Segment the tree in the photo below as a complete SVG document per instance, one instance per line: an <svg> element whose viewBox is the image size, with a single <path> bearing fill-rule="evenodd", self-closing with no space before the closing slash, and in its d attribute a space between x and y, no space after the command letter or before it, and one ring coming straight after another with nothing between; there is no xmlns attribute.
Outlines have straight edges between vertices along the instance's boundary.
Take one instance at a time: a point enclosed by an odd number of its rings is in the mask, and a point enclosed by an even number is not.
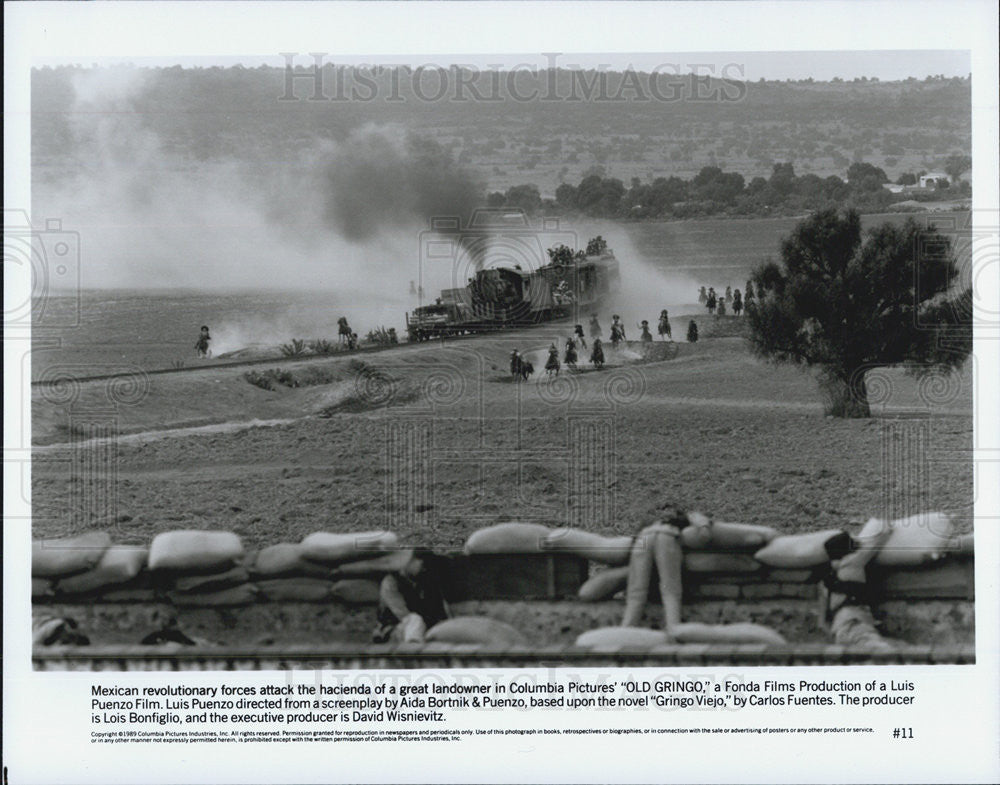
<svg viewBox="0 0 1000 785"><path fill-rule="evenodd" d="M533 184L527 184L514 186L508 189L505 195L505 206L507 207L523 209L529 215L534 214L541 206L542 201L538 187Z"/></svg>
<svg viewBox="0 0 1000 785"><path fill-rule="evenodd" d="M888 182L888 178L885 173L884 170L869 163L860 161L852 164L847 171L847 176L848 182L852 185L863 185L867 178L873 178L877 187L881 187L881 184Z"/></svg>
<svg viewBox="0 0 1000 785"><path fill-rule="evenodd" d="M943 167L945 172L951 177L952 182L958 182L962 174L970 169L972 165L971 157L967 155L956 155L948 156Z"/></svg>
<svg viewBox="0 0 1000 785"><path fill-rule="evenodd" d="M828 399L828 413L843 417L870 417L864 373L872 368L907 364L911 370L932 367L950 370L961 366L971 349L971 341L953 341L947 351L942 349L942 337L966 330L971 338L971 309L962 306L969 293L947 300L958 272L948 239L933 228L920 227L912 218L902 225L886 223L868 231L863 239L857 211L823 210L802 221L781 244L781 265L769 261L756 269L752 277L757 290L757 306L748 312L751 344L758 355L775 361L817 367Z"/></svg>
<svg viewBox="0 0 1000 785"><path fill-rule="evenodd" d="M772 173L769 183L774 190L783 196L788 194L794 189L796 178L792 162L774 164Z"/></svg>
<svg viewBox="0 0 1000 785"><path fill-rule="evenodd" d="M563 207L570 208L575 207L576 203L577 190L575 186L567 183L563 183L557 187L555 194L557 204Z"/></svg>

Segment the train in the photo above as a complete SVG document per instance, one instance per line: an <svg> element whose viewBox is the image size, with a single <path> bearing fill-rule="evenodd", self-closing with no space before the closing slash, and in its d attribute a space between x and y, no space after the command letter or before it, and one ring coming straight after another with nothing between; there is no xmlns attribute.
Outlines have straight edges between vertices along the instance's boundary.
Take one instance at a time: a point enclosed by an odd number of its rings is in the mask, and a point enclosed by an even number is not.
<svg viewBox="0 0 1000 785"><path fill-rule="evenodd" d="M519 266L478 269L465 287L444 289L434 303L416 308L406 316L406 327L410 342L514 328L571 318L581 322L618 291L620 284L619 262L601 237L590 240L585 251L574 252L565 246L549 249L550 263L528 272Z"/></svg>

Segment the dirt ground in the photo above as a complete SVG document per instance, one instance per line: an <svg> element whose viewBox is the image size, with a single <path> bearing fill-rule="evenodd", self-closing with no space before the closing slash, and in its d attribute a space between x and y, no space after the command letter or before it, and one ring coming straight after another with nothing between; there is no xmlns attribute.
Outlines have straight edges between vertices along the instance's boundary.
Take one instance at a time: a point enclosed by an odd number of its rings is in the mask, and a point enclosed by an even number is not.
<svg viewBox="0 0 1000 785"><path fill-rule="evenodd" d="M766 524L788 533L849 525L866 519L933 509L954 512L968 530L973 499L972 369L947 380L913 378L898 370L874 372L867 381L877 415L867 421L825 418L816 383L805 371L763 363L750 355L735 320L699 317L702 341L677 344L650 363L634 353L611 355L604 371L584 370L547 380L538 361L534 380L520 385L509 380L509 352L514 348L543 355L550 341L565 341L565 325L406 347L361 356L275 361L271 367L288 371L304 386L263 389L245 380L246 368L212 368L150 376L124 392L108 381L84 382L74 394L33 387L33 536L54 537L89 528L108 528L118 542L147 542L158 531L182 528L228 529L238 532L249 547L300 539L312 531L394 530L406 544L457 549L477 527L513 520L577 526L606 533L631 533L667 503L704 511L720 519ZM87 441L107 427L109 410L117 441ZM688 317L674 320L675 335L683 336Z"/></svg>

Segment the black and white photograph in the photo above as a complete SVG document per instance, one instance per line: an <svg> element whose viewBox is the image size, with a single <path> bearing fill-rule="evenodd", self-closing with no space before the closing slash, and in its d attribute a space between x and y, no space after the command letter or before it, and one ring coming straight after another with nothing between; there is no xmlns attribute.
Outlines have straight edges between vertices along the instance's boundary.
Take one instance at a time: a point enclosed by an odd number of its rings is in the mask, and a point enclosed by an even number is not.
<svg viewBox="0 0 1000 785"><path fill-rule="evenodd" d="M463 728L465 706L493 707L483 727L562 727L555 707L578 707L592 727L673 726L699 705L729 726L810 725L780 713L859 710L858 720L812 730L897 754L918 744L905 712L948 703L948 672L963 691L993 663L996 595L995 416L998 244L995 117L982 124L984 94L996 109L996 70L975 38L893 35L884 48L840 30L828 46L759 46L775 37L698 32L698 48L610 27L607 50L596 30L571 47L563 30L533 49L488 28L518 14L475 4L292 4L147 4L153 12L207 10L238 27L241 9L327 24L350 5L351 24L372 20L362 45L262 33L269 50L134 44L28 53L17 78L25 113L6 116L31 196L5 200L5 588L5 632L27 640L26 680L82 680L77 745L200 734L264 732L303 744L389 732L402 744L438 727ZM639 767L541 770L537 781L666 777ZM758 9L781 28L781 11L765 4L680 4L690 23ZM599 29L609 4L523 4L552 22L581 13ZM836 25L845 6L876 28L906 5L816 4ZM433 5L433 43L383 27L393 10L410 25ZM983 735L996 734L995 673L983 686ZM229 695L293 695L244 703L257 714L227 716ZM645 6L662 23L674 4L621 4L631 25ZM455 729L422 755L472 748ZM990 781L977 745L961 781ZM986 4L966 3L960 18L997 19ZM806 25L810 3L781 4ZM809 782L848 774L799 771ZM111 751L137 756L143 745L119 744Z"/></svg>

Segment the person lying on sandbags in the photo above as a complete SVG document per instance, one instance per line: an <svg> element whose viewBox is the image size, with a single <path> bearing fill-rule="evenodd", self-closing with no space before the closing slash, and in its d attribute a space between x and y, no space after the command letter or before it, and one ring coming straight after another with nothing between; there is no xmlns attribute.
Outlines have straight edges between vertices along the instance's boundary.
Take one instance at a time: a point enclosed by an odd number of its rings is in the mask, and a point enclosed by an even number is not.
<svg viewBox="0 0 1000 785"><path fill-rule="evenodd" d="M141 638L140 645L163 645L174 644L188 646L209 646L208 642L203 639L189 635L183 630L177 617L172 616L159 626L159 628Z"/></svg>
<svg viewBox="0 0 1000 785"><path fill-rule="evenodd" d="M80 646L89 645L90 641L88 637L80 631L78 623L72 617L58 617L45 613L36 615L33 619L32 634L33 644L37 646L68 645Z"/></svg>
<svg viewBox="0 0 1000 785"><path fill-rule="evenodd" d="M387 574L381 582L379 603L377 613L377 627L373 636L374 643L397 642L422 642L427 629L450 617L451 613L443 594L440 557L427 549L414 549L411 558L398 572Z"/></svg>
<svg viewBox="0 0 1000 785"><path fill-rule="evenodd" d="M830 565L820 586L821 620L830 630L836 643L841 645L880 650L890 650L896 648L896 643L880 635L872 611L872 598L866 571L867 566L879 553L893 531L887 526L871 536L854 538L845 531L825 541L824 546L830 558Z"/></svg>
<svg viewBox="0 0 1000 785"><path fill-rule="evenodd" d="M668 632L681 621L683 552L681 539L683 531L692 527L698 527L684 534L685 540L692 541L710 538L711 521L699 512L687 513L679 509L673 509L654 523L642 529L633 542L629 563L629 571L625 596L626 606L621 627L639 627L647 600L654 567L659 577L659 586L664 615L664 628Z"/></svg>

